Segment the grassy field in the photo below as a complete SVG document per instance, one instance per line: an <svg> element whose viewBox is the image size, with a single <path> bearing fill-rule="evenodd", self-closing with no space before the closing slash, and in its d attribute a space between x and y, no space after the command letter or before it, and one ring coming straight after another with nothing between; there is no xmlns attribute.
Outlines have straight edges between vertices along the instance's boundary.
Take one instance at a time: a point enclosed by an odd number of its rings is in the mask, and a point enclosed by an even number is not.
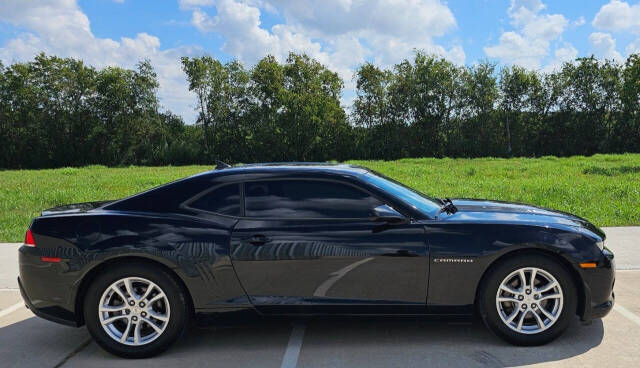
<svg viewBox="0 0 640 368"><path fill-rule="evenodd" d="M507 200L529 203L570 212L586 218L600 226L640 225L640 154L626 154L565 158L545 157L537 159L520 158L508 159L485 158L479 159L406 159L395 161L352 161L385 174L433 196L466 197ZM80 168L66 168L50 170L30 170L0 171L0 242L21 242L31 218L38 215L41 210L62 204L120 198L173 180L210 169L208 166L107 168L99 165Z"/></svg>

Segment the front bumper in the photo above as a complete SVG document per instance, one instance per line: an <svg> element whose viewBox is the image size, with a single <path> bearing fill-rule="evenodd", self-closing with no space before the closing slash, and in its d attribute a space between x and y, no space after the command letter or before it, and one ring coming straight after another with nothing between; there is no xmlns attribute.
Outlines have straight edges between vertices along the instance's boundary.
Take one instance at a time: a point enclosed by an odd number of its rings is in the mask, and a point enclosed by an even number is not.
<svg viewBox="0 0 640 368"><path fill-rule="evenodd" d="M615 282L615 262L613 253L605 247L603 251L603 259L599 261L597 267L592 269L582 269L581 272L583 281L584 297L584 304L582 312L580 314L581 320L586 321L604 317L612 310L615 303L615 294L613 289Z"/></svg>

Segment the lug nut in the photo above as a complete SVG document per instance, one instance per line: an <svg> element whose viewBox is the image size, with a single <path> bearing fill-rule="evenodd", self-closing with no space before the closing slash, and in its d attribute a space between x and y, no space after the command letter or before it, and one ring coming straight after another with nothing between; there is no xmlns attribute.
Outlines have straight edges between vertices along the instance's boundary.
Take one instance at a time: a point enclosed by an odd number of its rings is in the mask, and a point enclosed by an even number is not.
<svg viewBox="0 0 640 368"><path fill-rule="evenodd" d="M145 305L145 303L143 302L141 302L139 303L140 307L144 307Z"/></svg>
<svg viewBox="0 0 640 368"><path fill-rule="evenodd" d="M525 298L521 295L519 295L518 298L518 300L522 300Z"/></svg>
<svg viewBox="0 0 640 368"><path fill-rule="evenodd" d="M523 304L522 307L523 310L527 308L527 305L525 304Z"/></svg>
<svg viewBox="0 0 640 368"><path fill-rule="evenodd" d="M146 317L146 312L142 312L141 315L142 317Z"/></svg>
<svg viewBox="0 0 640 368"><path fill-rule="evenodd" d="M135 316L133 316L132 319L133 321L137 321L137 317Z"/></svg>
<svg viewBox="0 0 640 368"><path fill-rule="evenodd" d="M534 302L531 306L533 309L537 308L537 306Z"/></svg>
<svg viewBox="0 0 640 368"><path fill-rule="evenodd" d="M131 300L130 302L129 300L129 305L132 306L136 303L135 302Z"/></svg>
<svg viewBox="0 0 640 368"><path fill-rule="evenodd" d="M531 294L531 290L529 289L527 289L526 292L526 294Z"/></svg>

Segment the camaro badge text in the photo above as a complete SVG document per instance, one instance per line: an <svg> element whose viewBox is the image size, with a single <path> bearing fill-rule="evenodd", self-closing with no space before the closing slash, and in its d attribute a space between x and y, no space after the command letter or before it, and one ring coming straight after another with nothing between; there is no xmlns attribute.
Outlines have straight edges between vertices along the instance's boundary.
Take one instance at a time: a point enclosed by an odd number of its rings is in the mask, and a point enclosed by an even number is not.
<svg viewBox="0 0 640 368"><path fill-rule="evenodd" d="M473 263L474 261L473 259L467 258L435 258L433 263Z"/></svg>

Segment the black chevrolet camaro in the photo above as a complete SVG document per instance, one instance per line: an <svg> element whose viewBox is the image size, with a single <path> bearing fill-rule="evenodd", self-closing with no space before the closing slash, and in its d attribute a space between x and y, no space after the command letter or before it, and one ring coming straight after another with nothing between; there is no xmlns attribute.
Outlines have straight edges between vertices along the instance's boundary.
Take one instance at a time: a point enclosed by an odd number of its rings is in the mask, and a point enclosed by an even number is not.
<svg viewBox="0 0 640 368"><path fill-rule="evenodd" d="M584 219L569 214L521 204L481 200L431 198L366 168L346 164L250 164L221 168L183 179L121 200L67 205L46 210L32 222L20 251L20 288L27 306L38 316L60 323L86 327L99 345L112 353L127 357L147 357L165 350L184 333L189 320L215 316L219 321L236 314L304 316L341 315L478 315L496 335L518 346L548 343L562 333L577 314L583 321L603 317L613 308L615 271L613 255L604 245L604 233Z"/></svg>

